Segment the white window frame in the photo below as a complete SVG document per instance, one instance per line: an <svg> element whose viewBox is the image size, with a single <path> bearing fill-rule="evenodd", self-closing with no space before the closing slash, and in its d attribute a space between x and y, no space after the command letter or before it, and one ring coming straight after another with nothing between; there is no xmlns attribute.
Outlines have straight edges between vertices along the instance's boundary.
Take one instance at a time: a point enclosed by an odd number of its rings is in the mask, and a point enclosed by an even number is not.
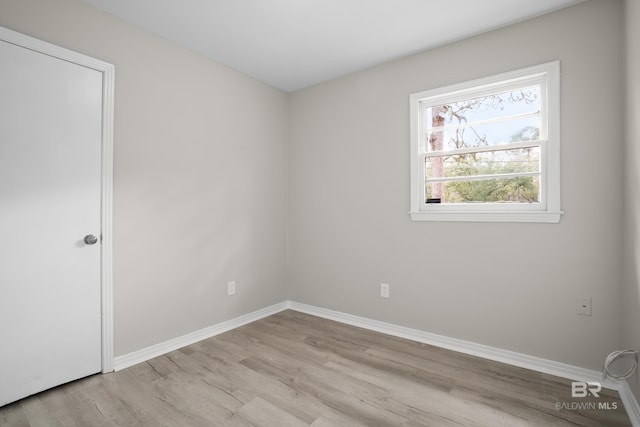
<svg viewBox="0 0 640 427"><path fill-rule="evenodd" d="M490 222L531 222L558 223L563 213L560 208L560 67L559 60L543 64L449 86L419 92L410 95L410 134L411 204L409 213L412 221L467 221ZM504 203L442 204L425 202L425 154L420 151L420 138L424 138L423 120L420 120L420 110L426 105L432 106L469 99L528 85L541 84L541 126L540 135L541 145L540 203L524 204Z"/></svg>

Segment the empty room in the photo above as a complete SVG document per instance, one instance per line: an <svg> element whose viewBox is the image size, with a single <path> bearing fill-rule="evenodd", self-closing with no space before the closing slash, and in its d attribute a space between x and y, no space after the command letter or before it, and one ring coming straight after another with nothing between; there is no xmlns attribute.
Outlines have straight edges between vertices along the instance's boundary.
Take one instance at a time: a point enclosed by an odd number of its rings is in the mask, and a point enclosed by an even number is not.
<svg viewBox="0 0 640 427"><path fill-rule="evenodd" d="M623 0L0 0L0 426L640 426L640 41L640 1Z"/></svg>

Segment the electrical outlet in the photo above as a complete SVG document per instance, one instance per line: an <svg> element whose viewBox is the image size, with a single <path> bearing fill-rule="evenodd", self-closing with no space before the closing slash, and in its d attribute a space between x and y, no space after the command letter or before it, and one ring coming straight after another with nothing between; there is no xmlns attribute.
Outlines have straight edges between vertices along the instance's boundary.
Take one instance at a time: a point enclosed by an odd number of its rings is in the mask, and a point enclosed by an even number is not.
<svg viewBox="0 0 640 427"><path fill-rule="evenodd" d="M383 298L389 298L389 284L383 283L381 283L380 290L380 296Z"/></svg>
<svg viewBox="0 0 640 427"><path fill-rule="evenodd" d="M578 315L591 316L592 314L592 301L591 297L586 297L582 296L577 298L577 300L576 311Z"/></svg>
<svg viewBox="0 0 640 427"><path fill-rule="evenodd" d="M229 282L228 283L228 295L235 295L236 291L236 283L235 281L231 281Z"/></svg>

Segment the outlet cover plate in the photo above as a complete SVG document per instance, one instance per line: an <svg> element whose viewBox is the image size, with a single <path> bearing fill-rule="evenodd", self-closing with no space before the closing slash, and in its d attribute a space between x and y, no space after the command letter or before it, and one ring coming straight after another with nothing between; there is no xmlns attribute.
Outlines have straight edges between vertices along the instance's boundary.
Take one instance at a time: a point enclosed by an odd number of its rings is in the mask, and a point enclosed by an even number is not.
<svg viewBox="0 0 640 427"><path fill-rule="evenodd" d="M380 296L383 298L389 298L389 284L383 283L381 283L380 290Z"/></svg>

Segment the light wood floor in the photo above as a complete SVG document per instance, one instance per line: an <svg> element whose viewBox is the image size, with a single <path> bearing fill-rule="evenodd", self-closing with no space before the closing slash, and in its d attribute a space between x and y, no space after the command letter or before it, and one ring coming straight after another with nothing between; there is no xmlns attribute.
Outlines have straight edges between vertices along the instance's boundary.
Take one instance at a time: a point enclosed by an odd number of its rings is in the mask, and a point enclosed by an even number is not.
<svg viewBox="0 0 640 427"><path fill-rule="evenodd" d="M349 326L292 311L286 311L113 374L98 375L65 385L0 408L0 426L265 426L452 426L469 425L492 426L622 426L630 423L616 392L604 391L599 399L571 399L570 381ZM602 404L612 409L572 410L571 402Z"/></svg>

